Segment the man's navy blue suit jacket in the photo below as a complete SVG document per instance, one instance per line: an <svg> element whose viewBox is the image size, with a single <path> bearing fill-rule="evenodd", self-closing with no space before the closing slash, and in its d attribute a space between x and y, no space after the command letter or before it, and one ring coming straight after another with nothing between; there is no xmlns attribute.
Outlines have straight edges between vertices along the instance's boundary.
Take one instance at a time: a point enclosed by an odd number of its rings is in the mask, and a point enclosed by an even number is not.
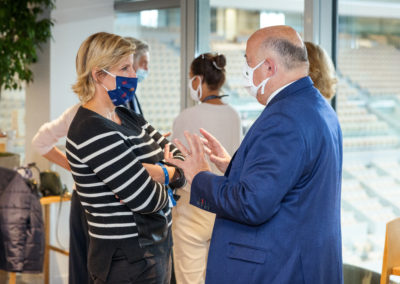
<svg viewBox="0 0 400 284"><path fill-rule="evenodd" d="M233 158L224 176L218 176L208 172L201 172L195 176L191 189L191 204L217 214L209 252L206 276L206 284L234 283L257 284L262 283L275 284L296 283L334 284L343 283L342 265L340 212L342 157L342 136L340 126L335 112L314 86L309 77L305 77L292 83L277 94L266 107L250 129Z"/></svg>

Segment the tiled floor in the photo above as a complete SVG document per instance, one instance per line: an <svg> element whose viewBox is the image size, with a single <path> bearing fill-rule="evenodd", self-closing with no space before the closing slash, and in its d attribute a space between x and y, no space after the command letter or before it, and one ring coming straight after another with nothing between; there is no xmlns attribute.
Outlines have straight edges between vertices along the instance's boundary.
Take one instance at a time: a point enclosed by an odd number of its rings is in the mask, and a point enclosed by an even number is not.
<svg viewBox="0 0 400 284"><path fill-rule="evenodd" d="M28 273L20 274L18 272L17 276L17 280L16 283L19 284L43 284L44 280L43 279L43 274L26 274ZM6 271L0 270L0 284L8 284L8 275Z"/></svg>

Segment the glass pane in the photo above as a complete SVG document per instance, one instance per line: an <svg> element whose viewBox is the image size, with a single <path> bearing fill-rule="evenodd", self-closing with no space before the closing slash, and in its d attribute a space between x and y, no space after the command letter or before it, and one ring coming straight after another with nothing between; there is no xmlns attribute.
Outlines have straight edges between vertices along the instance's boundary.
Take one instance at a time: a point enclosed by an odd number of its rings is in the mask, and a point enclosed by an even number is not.
<svg viewBox="0 0 400 284"><path fill-rule="evenodd" d="M0 153L5 151L19 154L22 162L24 160L25 140L25 125L24 121L25 113L25 90L2 90L0 96Z"/></svg>
<svg viewBox="0 0 400 284"><path fill-rule="evenodd" d="M142 108L144 116L148 122L163 133L171 130L173 119L180 113L180 8L172 9L147 10L138 12L126 13L117 12L115 16L114 32L120 35L133 37L144 41L148 43L150 47L149 76L142 82L138 84L137 96Z"/></svg>
<svg viewBox="0 0 400 284"><path fill-rule="evenodd" d="M242 70L245 61L244 58L246 42L249 36L259 28L274 25L279 25L283 24L293 26L302 36L303 32L303 22L304 0L290 1L295 4L289 9L284 8L284 5L277 5L282 7L277 10L275 2L261 0L257 1L252 1L247 5L241 2L236 8L233 0L228 6L226 0L211 0L210 5L211 33L209 38L199 40L208 40L212 51L221 53L225 55L227 60L226 71L227 80L224 86L224 93L229 95L228 103L238 110L241 116L244 134L249 129L251 125L262 111L263 107L257 100L249 95L243 87Z"/></svg>
<svg viewBox="0 0 400 284"><path fill-rule="evenodd" d="M338 65L339 82L337 98L337 110L344 136L344 156L342 194L342 214L343 254L344 262L380 272L382 264L383 250L385 238L385 223L400 215L400 182L399 178L400 168L399 146L400 138L400 110L399 106L400 94L400 50L400 18L392 11L400 11L400 1L351 1L339 0Z"/></svg>

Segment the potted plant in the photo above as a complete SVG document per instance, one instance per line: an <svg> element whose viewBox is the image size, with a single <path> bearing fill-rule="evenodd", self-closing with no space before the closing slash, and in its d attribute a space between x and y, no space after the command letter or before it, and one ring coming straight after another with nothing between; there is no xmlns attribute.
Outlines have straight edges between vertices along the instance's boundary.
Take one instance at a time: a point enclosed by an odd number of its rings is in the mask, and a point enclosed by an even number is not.
<svg viewBox="0 0 400 284"><path fill-rule="evenodd" d="M33 74L30 68L30 64L37 62L37 54L36 50L51 37L51 28L54 22L49 18L43 17L43 12L54 8L53 0L1 0L0 11L0 90L7 89L11 90L20 89L25 83L29 83L33 81Z"/></svg>

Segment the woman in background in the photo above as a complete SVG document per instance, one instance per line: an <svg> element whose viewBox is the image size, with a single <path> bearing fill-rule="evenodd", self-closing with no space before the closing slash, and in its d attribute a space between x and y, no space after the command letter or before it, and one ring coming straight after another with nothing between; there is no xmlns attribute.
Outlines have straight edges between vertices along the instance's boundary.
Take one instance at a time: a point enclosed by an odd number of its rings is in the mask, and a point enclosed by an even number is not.
<svg viewBox="0 0 400 284"><path fill-rule="evenodd" d="M319 46L311 42L305 42L307 50L309 63L309 75L314 83L314 85L328 101L333 98L336 92L336 88L337 80L335 69L333 63L331 59L325 50Z"/></svg>
<svg viewBox="0 0 400 284"><path fill-rule="evenodd" d="M203 128L215 136L226 148L231 155L235 152L241 141L241 124L239 115L233 108L222 101L221 88L225 81L225 70L226 60L224 55L206 53L197 57L191 64L189 76L189 87L191 98L200 104L184 110L175 120L173 126L172 138L177 138L181 141L185 141L183 131L188 131L192 133L199 133L199 129ZM204 283L208 251L215 218L215 214L207 212L189 204L190 194L190 184L183 189L178 191L180 198L173 210L173 235L174 243L173 250L175 277L178 284L191 284ZM212 172L220 173L213 164Z"/></svg>

